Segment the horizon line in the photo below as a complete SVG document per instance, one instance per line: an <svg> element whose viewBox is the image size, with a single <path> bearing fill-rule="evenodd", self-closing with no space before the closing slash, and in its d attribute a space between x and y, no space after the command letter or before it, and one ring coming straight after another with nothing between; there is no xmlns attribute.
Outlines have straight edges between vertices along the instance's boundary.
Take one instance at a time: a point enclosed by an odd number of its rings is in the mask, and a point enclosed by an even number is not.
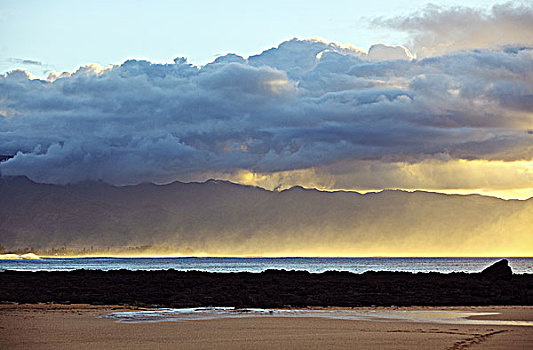
<svg viewBox="0 0 533 350"><path fill-rule="evenodd" d="M41 184L59 186L72 186L82 184L104 184L115 188L132 187L144 185L165 186L176 184L196 184L223 183L227 184L260 189L268 192L277 193L281 193L296 189L326 193L351 193L361 195L368 195L377 194L388 191L411 193L425 193L449 196L453 197L456 196L464 197L471 196L477 196L489 198L493 198L505 201L527 201L533 199L533 196L524 199L518 198L506 198L488 194L473 191L469 193L455 193L452 191L470 191L465 189L444 189L440 190L432 189L410 189L395 187L363 190L359 189L342 189L334 188L330 189L321 187L310 187L299 184L278 190L277 187L273 189L269 189L261 186L236 182L225 179L210 178L203 181L188 181L175 180L168 182L163 182L159 183L151 181L142 181L137 183L118 185L107 182L100 179L96 180L87 180L60 184L44 182L38 182L25 175L3 176L0 172L0 180L16 179L19 178L25 179L35 184Z"/></svg>
<svg viewBox="0 0 533 350"><path fill-rule="evenodd" d="M49 258L53 259L68 258L168 258L191 258L200 259L211 258L234 259L321 259L388 259L447 259L462 259L497 258L501 259L514 258L533 258L533 255L463 255L452 256L446 255L429 256L415 255L398 255L348 256L344 255L340 256L330 255L286 255L281 256L265 255L227 255L209 254L187 255L154 255L148 254L144 255L98 254L51 255L38 255L31 252L21 254L13 253L8 253L0 254L0 260L10 260L1 258L2 256L11 255L18 255L19 257L28 254L32 254L39 258ZM20 260L25 260L21 258Z"/></svg>

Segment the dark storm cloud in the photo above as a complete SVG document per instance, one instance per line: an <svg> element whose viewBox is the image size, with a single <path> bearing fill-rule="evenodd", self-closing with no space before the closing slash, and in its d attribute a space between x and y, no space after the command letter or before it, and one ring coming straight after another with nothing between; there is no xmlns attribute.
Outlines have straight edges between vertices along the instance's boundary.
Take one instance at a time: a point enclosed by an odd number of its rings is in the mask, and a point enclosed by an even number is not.
<svg viewBox="0 0 533 350"><path fill-rule="evenodd" d="M2 175L25 175L37 181L60 183L99 179L118 184L148 181L165 182L195 173L210 172L229 172L245 169L264 173L324 166L342 160L393 160L441 158L444 153L453 158L514 160L533 157L532 137L527 132L531 127L531 104L533 93L533 50L525 48L469 51L416 60L402 47L376 46L367 53L354 48L316 40L294 40L247 59L235 55L226 55L203 67L195 67L180 57L171 64L156 64L144 61L128 61L113 67L86 66L73 73L51 74L48 80L33 80L23 71L14 71L0 77L0 153L15 156L0 164Z"/></svg>

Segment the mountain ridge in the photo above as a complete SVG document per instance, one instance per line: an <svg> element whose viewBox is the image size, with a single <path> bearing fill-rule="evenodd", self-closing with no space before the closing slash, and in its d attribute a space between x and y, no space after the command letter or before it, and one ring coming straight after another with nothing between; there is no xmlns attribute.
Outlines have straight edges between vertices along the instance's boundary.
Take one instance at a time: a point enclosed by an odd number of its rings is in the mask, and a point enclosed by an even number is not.
<svg viewBox="0 0 533 350"><path fill-rule="evenodd" d="M450 197L463 197L476 196L486 198L492 198L503 201L533 201L533 197L525 199L507 199L494 196L475 193L466 194L452 193L452 194L435 191L425 190L408 190L396 188L387 188L379 190L364 192L360 192L356 190L333 189L329 190L312 187L305 187L301 185L297 185L281 190L272 190L259 186L238 183L233 181L211 178L204 181L197 181L185 182L177 180L167 183L141 182L136 184L118 185L107 183L103 181L86 181L63 184L59 184L36 182L25 176L0 176L0 183L13 180L18 179L37 184L60 186L67 186L88 185L99 184L117 188L121 188L153 185L154 186L169 186L177 184L185 185L190 184L225 184L253 188L275 193L280 193L300 189L304 191L315 191L323 193L346 193L359 195L363 196L377 194L385 192L420 193L439 195Z"/></svg>
<svg viewBox="0 0 533 350"><path fill-rule="evenodd" d="M533 200L511 201L480 195L450 195L421 191L409 192L394 190L363 194L346 191L331 192L295 187L280 192L218 180L195 183L174 182L166 185L142 184L117 187L100 182L92 182L64 185L39 184L25 178L6 178L0 181L0 245L12 249L31 246L41 249L56 247L82 248L87 247L114 248L149 245L171 247L175 252L190 251L218 255L295 255L382 256L404 254L413 256L444 255L478 256L485 254L507 256L532 255L528 248L533 246L530 230L533 225Z"/></svg>

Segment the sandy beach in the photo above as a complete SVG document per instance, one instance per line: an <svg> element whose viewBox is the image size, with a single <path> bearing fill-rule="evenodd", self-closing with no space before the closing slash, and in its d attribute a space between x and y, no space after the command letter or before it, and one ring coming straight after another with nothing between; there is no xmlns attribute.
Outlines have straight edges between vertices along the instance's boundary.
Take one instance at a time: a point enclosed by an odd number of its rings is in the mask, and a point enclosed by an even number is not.
<svg viewBox="0 0 533 350"><path fill-rule="evenodd" d="M137 307L46 304L2 304L0 308L0 348L5 349L180 349L402 349L463 349L468 348L491 349L529 349L533 341L533 328L528 326L446 324L413 322L402 320L366 320L360 321L320 318L286 317L265 317L146 323L119 323L112 319L104 319L99 317L113 312L141 310ZM424 307L402 308L400 310L456 310L472 312L496 312L500 315L473 317L478 319L524 321L533 321L533 306L496 306L492 307ZM376 308L383 311L388 308Z"/></svg>

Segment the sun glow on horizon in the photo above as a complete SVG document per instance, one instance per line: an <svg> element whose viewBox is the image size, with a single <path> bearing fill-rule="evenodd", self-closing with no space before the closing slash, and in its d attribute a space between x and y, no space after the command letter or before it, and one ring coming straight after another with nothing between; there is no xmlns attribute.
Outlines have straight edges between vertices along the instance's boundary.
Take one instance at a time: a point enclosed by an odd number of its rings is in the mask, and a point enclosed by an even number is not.
<svg viewBox="0 0 533 350"><path fill-rule="evenodd" d="M220 174L218 178L245 185L257 186L269 190L282 190L297 186L331 192L338 191L355 192L360 193L379 192L385 190L400 190L409 192L420 191L461 195L480 195L494 197L506 200L526 200L533 197L533 161L499 161L454 159L445 161L433 160L426 160L416 163L398 162L382 163L378 161L356 161L351 164L340 166L342 171L338 171L339 164L331 167L302 169L274 172L270 173L242 170L232 174Z"/></svg>
<svg viewBox="0 0 533 350"><path fill-rule="evenodd" d="M246 253L237 254L229 253L217 253L201 252L193 254L170 253L162 254L155 253L139 254L79 254L55 256L56 255L39 255L38 258L102 258L106 257L129 258L136 258L140 257L153 258L250 258L377 258L381 257L385 258L389 257L398 258L428 258L449 257L453 258L478 257L492 257L496 258L507 257L533 257L533 253L518 249L516 250L495 251L487 253L482 252L459 254L434 253L426 254L419 252L414 253L402 252L383 251L354 254L347 253L343 251L338 253L325 251L297 252L292 253L286 251L277 253L275 252L262 254Z"/></svg>

